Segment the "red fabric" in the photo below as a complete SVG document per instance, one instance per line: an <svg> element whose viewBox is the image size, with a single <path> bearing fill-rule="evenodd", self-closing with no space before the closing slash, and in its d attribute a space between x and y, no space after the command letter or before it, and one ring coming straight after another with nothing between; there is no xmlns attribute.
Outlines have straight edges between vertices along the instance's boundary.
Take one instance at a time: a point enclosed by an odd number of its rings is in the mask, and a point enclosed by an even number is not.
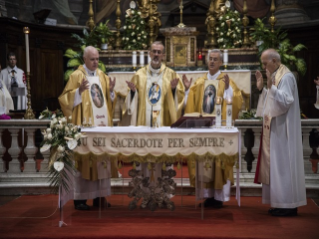
<svg viewBox="0 0 319 239"><path fill-rule="evenodd" d="M20 238L27 239L34 238L59 239L63 238L74 239L84 238L89 239L103 238L112 239L165 239L231 239L267 239L271 238L308 239L319 239L318 225L319 209L312 199L307 199L307 206L299 207L297 217L284 218L274 217L268 214L269 205L263 205L260 197L241 197L241 206L239 207L234 197L224 204L223 209L204 209L204 220L201 220L201 208L195 208L195 196L184 196L181 207L181 196L173 197L176 207L174 212L164 209L153 212L138 208L132 211L128 211L128 202L132 200L125 195L113 195L107 199L113 207L102 210L100 219L98 208L93 208L89 211L74 211L73 201L69 201L63 209L63 221L67 224L59 229L58 224L60 220L59 210L56 211L58 200L58 195L32 195L30 196L22 196L5 204L0 207L0 238ZM92 205L92 200L88 200L88 205Z"/></svg>
<svg viewBox="0 0 319 239"><path fill-rule="evenodd" d="M255 174L254 183L259 184L261 184L258 180L260 168L261 157L262 149L262 142L263 134L263 130L261 131L260 144L258 156Z"/></svg>
<svg viewBox="0 0 319 239"><path fill-rule="evenodd" d="M26 86L26 77L24 72L23 75L23 82Z"/></svg>

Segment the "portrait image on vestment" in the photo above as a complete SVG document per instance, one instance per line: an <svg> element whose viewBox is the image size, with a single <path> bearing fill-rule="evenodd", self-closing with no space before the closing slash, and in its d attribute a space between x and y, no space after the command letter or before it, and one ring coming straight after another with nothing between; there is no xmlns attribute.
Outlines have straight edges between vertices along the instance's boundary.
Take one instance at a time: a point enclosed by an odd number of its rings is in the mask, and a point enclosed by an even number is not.
<svg viewBox="0 0 319 239"><path fill-rule="evenodd" d="M209 86L208 84L204 91L203 104L203 113L212 114L214 111L215 103L216 89L214 85L210 84Z"/></svg>
<svg viewBox="0 0 319 239"><path fill-rule="evenodd" d="M151 104L154 105L158 103L161 97L161 93L162 94L160 85L159 85L156 83L152 83L152 85L149 89L148 96L148 98Z"/></svg>
<svg viewBox="0 0 319 239"><path fill-rule="evenodd" d="M94 104L97 108L101 108L104 104L103 94L101 89L99 85L97 84L92 84L91 87L91 91L90 89L92 100Z"/></svg>

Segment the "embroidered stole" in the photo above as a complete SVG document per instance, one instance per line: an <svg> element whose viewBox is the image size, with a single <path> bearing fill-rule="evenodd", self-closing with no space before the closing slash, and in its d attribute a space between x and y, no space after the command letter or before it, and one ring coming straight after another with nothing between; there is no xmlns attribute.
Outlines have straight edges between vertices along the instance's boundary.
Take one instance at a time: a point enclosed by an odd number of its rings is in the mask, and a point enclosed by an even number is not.
<svg viewBox="0 0 319 239"><path fill-rule="evenodd" d="M98 76L86 76L86 77L89 82L90 100L91 100L92 108L93 122L91 122L93 126L108 126L108 108L106 99L104 94L102 90L101 84ZM90 119L86 119L89 124Z"/></svg>
<svg viewBox="0 0 319 239"><path fill-rule="evenodd" d="M258 182L269 185L270 183L270 138L271 122L272 118L270 113L271 105L268 104L269 91L268 90L264 104L263 120L262 143L259 162ZM290 71L286 66L281 64L274 76L275 77L274 82L277 88L283 76Z"/></svg>
<svg viewBox="0 0 319 239"><path fill-rule="evenodd" d="M163 76L164 70L158 74L155 74L148 70L147 71L146 89L147 91L145 95L146 99L145 98L146 104L146 126L151 126L151 119L153 120L152 125L155 126L162 126L162 116L163 112L161 108L162 108L163 92Z"/></svg>

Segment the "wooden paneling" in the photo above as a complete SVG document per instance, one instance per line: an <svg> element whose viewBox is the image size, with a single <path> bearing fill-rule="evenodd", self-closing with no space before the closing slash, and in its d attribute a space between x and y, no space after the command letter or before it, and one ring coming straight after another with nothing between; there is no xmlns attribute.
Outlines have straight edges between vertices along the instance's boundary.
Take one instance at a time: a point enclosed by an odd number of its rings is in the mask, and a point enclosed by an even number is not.
<svg viewBox="0 0 319 239"><path fill-rule="evenodd" d="M47 107L51 110L59 108L57 97L62 93L64 86L63 73L64 75L64 61L63 54L68 47L74 48L75 39L71 38L71 33L81 34L83 28L65 28L35 24L31 24L7 18L0 18L0 48L1 52L0 57L0 62L3 68L7 65L6 60L7 53L11 51L15 52L17 59L17 66L26 72L25 37L23 31L23 27L28 26L30 29L29 42L30 40L30 65L31 77L30 81L31 93L31 98L32 108L37 114Z"/></svg>

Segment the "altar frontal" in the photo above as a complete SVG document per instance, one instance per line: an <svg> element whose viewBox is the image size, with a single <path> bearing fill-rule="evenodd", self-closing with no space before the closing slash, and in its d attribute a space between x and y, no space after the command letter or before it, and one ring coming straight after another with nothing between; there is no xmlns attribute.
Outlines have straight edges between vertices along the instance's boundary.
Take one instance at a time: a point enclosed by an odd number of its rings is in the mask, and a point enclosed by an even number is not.
<svg viewBox="0 0 319 239"><path fill-rule="evenodd" d="M238 130L234 129L227 131L211 129L177 130L168 128L148 129L132 132L119 132L119 129L110 128L105 130L107 132L84 132L88 137L83 139L81 147L77 147L77 153L84 154L92 153L96 155L106 154L110 156L135 156L133 160L144 162L148 162L150 158L156 162L163 162L165 156L181 156L185 157L193 155L199 160L223 155L227 157L238 157ZM126 127L125 131L129 131Z"/></svg>

